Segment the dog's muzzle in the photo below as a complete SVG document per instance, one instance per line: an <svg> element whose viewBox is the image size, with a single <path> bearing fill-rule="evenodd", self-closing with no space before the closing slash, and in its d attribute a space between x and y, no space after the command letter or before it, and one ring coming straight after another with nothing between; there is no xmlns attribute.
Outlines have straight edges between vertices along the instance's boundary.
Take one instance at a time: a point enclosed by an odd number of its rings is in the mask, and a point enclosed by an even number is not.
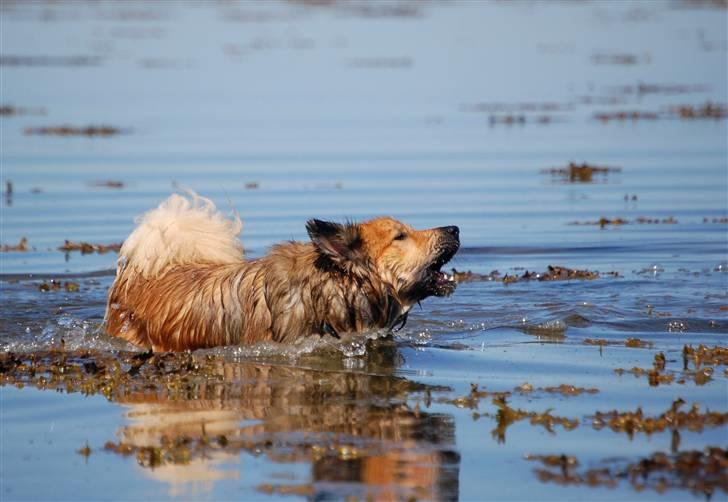
<svg viewBox="0 0 728 502"><path fill-rule="evenodd" d="M428 288L431 294L438 296L447 296L453 293L456 287L456 283L453 276L441 271L441 267L452 259L458 250L460 245L459 236L459 228L455 226L438 227L441 235L441 239L439 245L439 251L436 259L428 268L429 272L428 277Z"/></svg>

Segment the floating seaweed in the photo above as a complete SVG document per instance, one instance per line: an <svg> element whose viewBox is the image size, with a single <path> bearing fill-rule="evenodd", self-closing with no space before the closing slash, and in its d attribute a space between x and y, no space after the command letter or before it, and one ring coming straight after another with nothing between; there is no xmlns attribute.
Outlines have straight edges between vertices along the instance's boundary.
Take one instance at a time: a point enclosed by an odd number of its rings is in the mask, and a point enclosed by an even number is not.
<svg viewBox="0 0 728 502"><path fill-rule="evenodd" d="M490 397L494 399L505 399L511 395L511 393L507 391L488 391L483 389L479 389L478 383L471 383L471 390L469 394L465 396L456 397L451 399L447 398L443 398L438 401L439 402L453 405L459 408L477 409L481 399Z"/></svg>
<svg viewBox="0 0 728 502"><path fill-rule="evenodd" d="M508 114L506 115L491 115L489 118L489 123L491 126L496 125L523 125L528 123L532 123L544 125L559 121L563 121L563 117L557 117L550 115L539 115L533 116Z"/></svg>
<svg viewBox="0 0 728 502"><path fill-rule="evenodd" d="M703 219L703 223L717 223L724 224L728 223L728 217L723 216L725 217L715 217L711 218L705 217Z"/></svg>
<svg viewBox="0 0 728 502"><path fill-rule="evenodd" d="M634 220L628 220L620 217L612 219L604 217L602 217L598 220L594 221L574 221L567 223L570 225L598 226L603 229L609 226L617 226L635 224L678 224L678 220L672 216L664 218L659 218L639 217Z"/></svg>
<svg viewBox="0 0 728 502"><path fill-rule="evenodd" d="M653 345L653 343L648 341L644 341L638 338L628 338L624 343L625 346L631 348L651 348Z"/></svg>
<svg viewBox="0 0 728 502"><path fill-rule="evenodd" d="M5 244L0 247L0 252L28 252L30 249L28 245L28 239L25 237L21 237L20 241L14 245Z"/></svg>
<svg viewBox="0 0 728 502"><path fill-rule="evenodd" d="M103 125L97 126L75 127L67 125L60 126L36 127L26 128L24 132L27 135L73 136L102 137L108 137L129 132L116 127Z"/></svg>
<svg viewBox="0 0 728 502"><path fill-rule="evenodd" d="M84 446L77 450L77 453L86 458L87 458L91 455L92 451L87 441L85 445L86 446Z"/></svg>
<svg viewBox="0 0 728 502"><path fill-rule="evenodd" d="M117 180L98 180L89 183L90 186L95 187L108 188L117 189L121 189L125 187L124 182Z"/></svg>
<svg viewBox="0 0 728 502"><path fill-rule="evenodd" d="M524 394L541 391L542 392L561 394L563 396L577 396L585 393L588 394L595 394L599 392L599 390L595 388L587 388L566 384L562 384L558 386L543 387L535 388L526 382L525 383L515 388L514 391Z"/></svg>
<svg viewBox="0 0 728 502"><path fill-rule="evenodd" d="M594 181L594 175L606 176L612 173L618 173L622 171L621 167L596 166L587 163L577 164L571 161L568 166L564 168L551 168L542 170L541 174L549 174L555 177L561 178L571 183L590 183Z"/></svg>
<svg viewBox="0 0 728 502"><path fill-rule="evenodd" d="M651 61L651 57L648 53L643 55L624 53L596 53L590 58L595 65L635 65L641 63L648 63Z"/></svg>
<svg viewBox="0 0 728 502"><path fill-rule="evenodd" d="M122 243L103 244L95 244L83 241L77 243L66 239L64 245L58 247L58 250L68 253L75 251L79 251L83 254L91 254L93 253L104 254L111 251L116 252L120 250Z"/></svg>
<svg viewBox="0 0 728 502"><path fill-rule="evenodd" d="M541 462L545 468L534 469L539 481L564 485L583 485L593 487L615 487L619 481L627 481L638 493L649 488L661 494L668 489L686 489L709 498L719 490L728 494L728 450L720 447L709 446L702 451L697 450L674 452L671 456L660 451L622 466L616 465L587 469L581 472L575 471L580 462L575 457L567 455L526 455L525 460ZM621 461L610 459L602 463L617 464Z"/></svg>
<svg viewBox="0 0 728 502"><path fill-rule="evenodd" d="M8 55L4 55L0 57L0 66L22 66L69 67L78 67L99 66L103 62L102 58L95 56L78 55L72 56L30 56Z"/></svg>
<svg viewBox="0 0 728 502"><path fill-rule="evenodd" d="M459 271L454 268L453 267L452 272L453 279L458 283L482 281L498 281L502 280L501 274L496 269L488 274L483 274L477 273L470 271Z"/></svg>
<svg viewBox="0 0 728 502"><path fill-rule="evenodd" d="M671 384L675 378L674 374L670 373L661 373L660 370L654 369L645 369L637 367L633 367L629 371L622 368L618 368L614 370L620 376L625 373L631 373L636 377L647 376L649 385L653 387L657 387L661 384Z"/></svg>
<svg viewBox="0 0 728 502"><path fill-rule="evenodd" d="M696 369L699 369L703 364L718 365L728 365L728 348L718 346L710 347L700 344L696 349L689 345L684 345L682 352L683 357L684 369L687 370L689 361L692 361Z"/></svg>
<svg viewBox="0 0 728 502"><path fill-rule="evenodd" d="M53 279L49 281L45 281L41 283L38 287L39 291L44 292L55 291L59 291L63 289L68 292L76 292L80 291L80 286L78 283L71 281L61 281Z"/></svg>
<svg viewBox="0 0 728 502"><path fill-rule="evenodd" d="M313 486L309 484L295 485L284 485L280 484L276 485L268 484L262 484L255 487L259 492L267 494L293 495L304 496L310 498L315 494L315 490Z"/></svg>
<svg viewBox="0 0 728 502"><path fill-rule="evenodd" d="M615 93L626 95L635 95L642 96L650 94L673 95L705 92L710 90L710 86L698 84L694 85L672 84L651 84L641 82L635 85L630 85L618 87L612 89Z"/></svg>
<svg viewBox="0 0 728 502"><path fill-rule="evenodd" d="M686 119L690 120L697 119L724 119L728 117L728 107L727 105L708 102L703 106L683 105L673 106L668 109L668 111L671 115L681 119Z"/></svg>
<svg viewBox="0 0 728 502"><path fill-rule="evenodd" d="M502 282L506 284L525 281L552 281L575 280L592 280L597 279L602 276L621 277L618 272L609 272L603 273L582 269L571 269L566 267L554 265L549 265L546 271L539 273L526 270L521 275L510 275L508 274L502 275L496 269L488 274L481 274L470 271L459 271L453 268L452 273L453 279L457 282L472 282L481 281L488 282L493 281Z"/></svg>
<svg viewBox="0 0 728 502"><path fill-rule="evenodd" d="M355 68L378 69L388 69L409 68L413 66L414 62L413 58L406 56L400 57L388 57L354 58L348 61L348 66Z"/></svg>
<svg viewBox="0 0 728 502"><path fill-rule="evenodd" d="M504 443L507 428L514 423L528 418L531 425L538 425L544 427L549 433L554 434L554 426L558 425L567 431L572 430L578 427L580 421L551 415L550 410L542 413L525 411L520 409L515 409L509 406L505 396L498 396L493 398L493 403L498 409L496 416L497 425L491 432L492 436L500 443Z"/></svg>
<svg viewBox="0 0 728 502"><path fill-rule="evenodd" d="M679 410L686 402L681 399L677 399L668 410L655 417L645 416L641 408L633 412L620 412L616 410L608 412L597 412L591 418L593 429L600 430L607 427L614 431L627 433L630 438L639 432L649 435L666 430L681 429L687 429L694 432L699 432L708 427L718 427L728 423L728 413L714 412L708 411L701 414L699 406L695 403L687 412Z"/></svg>
<svg viewBox="0 0 728 502"><path fill-rule="evenodd" d="M522 103L478 103L461 106L463 111L474 112L499 113L505 113L524 112L535 113L556 112L573 110L574 105L570 103L546 102L526 102Z"/></svg>
<svg viewBox="0 0 728 502"><path fill-rule="evenodd" d="M38 108L33 109L29 108L19 107L11 105L0 105L0 116L7 117L17 116L24 115L43 115L45 112L45 110Z"/></svg>
<svg viewBox="0 0 728 502"><path fill-rule="evenodd" d="M632 111L599 112L593 114L593 118L603 123L607 123L611 121L642 121L647 120L651 121L658 120L662 117L658 112L640 111L634 110Z"/></svg>
<svg viewBox="0 0 728 502"><path fill-rule="evenodd" d="M701 352L696 355L693 349L686 345L683 350L683 369L681 373L666 370L667 359L662 352L657 353L654 358L652 369L634 367L628 370L623 368L616 368L614 372L620 376L628 372L636 377L646 376L650 386L657 386L661 384L669 384L674 381L684 386L690 379L698 386L704 385L712 380L714 372L714 366L702 366L702 364L719 365L725 365L728 349L720 347L709 349L702 346ZM694 369L688 369L690 359L694 364Z"/></svg>

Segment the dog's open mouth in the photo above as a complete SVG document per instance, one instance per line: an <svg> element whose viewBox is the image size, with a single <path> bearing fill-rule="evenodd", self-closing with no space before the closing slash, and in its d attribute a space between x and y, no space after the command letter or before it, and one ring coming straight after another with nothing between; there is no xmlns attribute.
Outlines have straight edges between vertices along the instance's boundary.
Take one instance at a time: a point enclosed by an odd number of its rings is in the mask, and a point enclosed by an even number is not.
<svg viewBox="0 0 728 502"><path fill-rule="evenodd" d="M457 285L454 279L454 276L441 271L441 267L447 263L454 255L458 251L459 245L452 245L447 247L440 256L428 268L428 274L427 278L428 288L431 294L442 297L451 295L455 290Z"/></svg>

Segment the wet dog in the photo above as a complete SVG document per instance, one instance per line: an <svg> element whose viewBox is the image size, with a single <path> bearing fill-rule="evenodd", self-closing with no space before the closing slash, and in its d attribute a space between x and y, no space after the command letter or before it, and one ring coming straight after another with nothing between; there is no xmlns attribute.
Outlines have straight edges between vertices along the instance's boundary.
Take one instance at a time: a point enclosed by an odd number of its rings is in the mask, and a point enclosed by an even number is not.
<svg viewBox="0 0 728 502"><path fill-rule="evenodd" d="M106 312L106 328L109 333L155 351L175 351L233 344L247 345L262 341L289 343L306 336L337 336L345 332L359 332L370 329L396 329L404 324L413 305L429 296L447 296L455 290L455 280L439 270L459 249L459 229L455 225L419 231L392 218L384 217L360 223L335 223L313 219L305 225L312 242L289 242L275 245L265 257L245 261L242 245L237 237L242 226L239 218L226 219L208 199L192 194L186 197L174 194L153 210L146 213L120 249L116 277L110 290Z"/></svg>

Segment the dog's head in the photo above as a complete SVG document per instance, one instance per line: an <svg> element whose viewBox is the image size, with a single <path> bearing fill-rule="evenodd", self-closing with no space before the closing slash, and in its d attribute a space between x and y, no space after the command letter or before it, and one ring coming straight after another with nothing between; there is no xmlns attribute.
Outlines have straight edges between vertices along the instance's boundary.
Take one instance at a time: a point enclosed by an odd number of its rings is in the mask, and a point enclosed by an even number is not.
<svg viewBox="0 0 728 502"><path fill-rule="evenodd" d="M323 261L351 274L358 274L363 278L374 273L379 280L389 285L404 305L410 305L431 295L444 296L451 294L456 286L451 277L440 271L441 267L451 259L459 248L459 229L455 226L440 227L426 230L417 230L392 218L384 217L358 224L354 223L338 224L314 219L307 222L307 230Z"/></svg>

